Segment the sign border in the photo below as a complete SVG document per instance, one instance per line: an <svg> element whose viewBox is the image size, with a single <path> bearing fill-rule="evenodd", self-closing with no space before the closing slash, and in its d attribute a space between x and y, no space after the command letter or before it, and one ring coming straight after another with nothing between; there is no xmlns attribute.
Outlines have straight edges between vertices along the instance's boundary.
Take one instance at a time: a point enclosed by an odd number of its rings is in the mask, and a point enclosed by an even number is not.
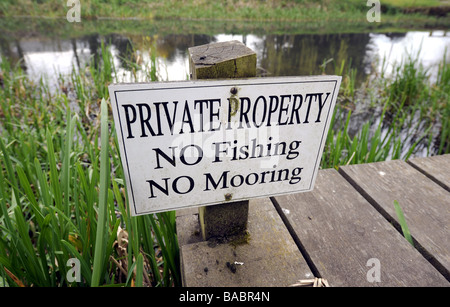
<svg viewBox="0 0 450 307"><path fill-rule="evenodd" d="M117 137L121 139L121 148L125 156L125 166L121 157L123 171L126 177L127 191L131 193L133 208L133 216L178 210L227 203L223 201L218 201L203 203L181 207L168 207L162 210L137 211L135 197L129 168L128 158L122 128L122 122L120 117L115 110L119 110L119 106L116 94L122 92L151 91L177 89L194 89L214 87L230 87L242 85L248 86L257 85L301 84L308 83L326 83L335 82L331 101L334 102L334 107L329 107L327 114L319 148L316 156L316 160L313 171L313 175L310 182L309 188L287 192L273 193L247 198L240 198L231 200L232 202L253 199L304 192L313 190L316 177L317 177L319 156L323 153L325 143L324 138L325 134L328 133L330 112L335 106L337 98L336 90L340 85L342 77L334 75L327 75L325 76L309 76L287 77L256 78L240 79L227 79L175 81L163 82L139 83L117 83L109 85L110 97L114 97L115 107L112 108L115 121L119 123L120 130L116 129ZM113 89L116 87L132 87L147 86L149 85L168 85L161 87L147 88ZM182 86L184 82L190 84L187 86ZM329 80L322 79L330 76ZM290 79L297 79L294 81L287 81ZM130 194L127 199L130 200Z"/></svg>

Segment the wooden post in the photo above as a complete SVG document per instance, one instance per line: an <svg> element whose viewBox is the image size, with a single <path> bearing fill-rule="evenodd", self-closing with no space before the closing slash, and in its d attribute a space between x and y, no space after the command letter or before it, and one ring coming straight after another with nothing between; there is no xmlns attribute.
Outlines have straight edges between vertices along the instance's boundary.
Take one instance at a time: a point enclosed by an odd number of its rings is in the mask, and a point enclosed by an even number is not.
<svg viewBox="0 0 450 307"><path fill-rule="evenodd" d="M192 80L201 79L247 78L256 76L256 53L239 41L213 43L189 48L190 66L190 76ZM232 202L232 194L225 198L229 202L217 205L201 207L199 209L199 220L201 228L204 241L214 237L228 237L238 235L244 233L247 227L248 213L248 201ZM230 89L231 94L235 94L232 89Z"/></svg>

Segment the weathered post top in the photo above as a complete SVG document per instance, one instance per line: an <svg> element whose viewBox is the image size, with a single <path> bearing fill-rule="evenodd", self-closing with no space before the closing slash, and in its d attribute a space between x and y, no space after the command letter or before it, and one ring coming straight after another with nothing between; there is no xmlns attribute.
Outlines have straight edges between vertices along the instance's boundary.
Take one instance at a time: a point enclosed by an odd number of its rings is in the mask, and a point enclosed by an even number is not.
<svg viewBox="0 0 450 307"><path fill-rule="evenodd" d="M189 48L190 74L192 80L201 79L244 78L256 77L256 53L241 42L237 41L229 41L203 45ZM248 201L230 202L217 205L201 207L199 209L199 220L204 241L214 237L226 237L244 234L247 227L248 213ZM232 200L232 194L230 196L227 200Z"/></svg>
<svg viewBox="0 0 450 307"><path fill-rule="evenodd" d="M256 77L256 53L239 41L230 41L226 42L213 43L189 48L190 68L191 79L210 79L233 78L241 78Z"/></svg>

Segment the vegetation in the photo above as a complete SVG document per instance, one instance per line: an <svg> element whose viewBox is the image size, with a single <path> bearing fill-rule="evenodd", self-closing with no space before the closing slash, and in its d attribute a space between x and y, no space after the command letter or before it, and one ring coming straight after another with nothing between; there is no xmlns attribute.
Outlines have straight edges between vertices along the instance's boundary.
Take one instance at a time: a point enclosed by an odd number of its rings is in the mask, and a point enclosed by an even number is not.
<svg viewBox="0 0 450 307"><path fill-rule="evenodd" d="M112 33L156 35L175 34L185 34L250 33L254 34L327 33L350 33L387 31L392 32L403 32L413 29L449 29L450 19L446 18L450 10L449 1L431 0L381 0L381 22L368 22L367 14L370 9L365 0L234 0L211 1L203 0L127 0L80 0L81 22L68 22L66 18L71 8L66 1L56 0L1 0L0 5L0 44L3 39L19 38L36 33L50 37L64 38L95 34L107 35Z"/></svg>
<svg viewBox="0 0 450 307"><path fill-rule="evenodd" d="M384 3L391 6L400 8L417 7L430 7L444 5L446 1L432 0L384 0L383 3Z"/></svg>
<svg viewBox="0 0 450 307"><path fill-rule="evenodd" d="M394 65L392 76L386 76L383 70L380 77L364 83L359 91L365 91L373 110L374 116L362 126L361 130L356 135L351 136L348 129L354 105L362 103L356 96L354 69L345 70L343 65L336 68L336 74L343 76L339 97L340 102L333 116L321 164L322 168L337 168L341 165L357 164L397 159L407 160L420 146L424 146L427 155L433 154L444 154L450 152L450 134L449 73L450 65L444 57L440 65L437 81L431 85L428 74L417 61L418 56L408 56L402 63ZM433 152L432 145L434 139L438 147ZM435 126L440 127L436 132L432 130Z"/></svg>
<svg viewBox="0 0 450 307"><path fill-rule="evenodd" d="M410 233L409 228L407 225L406 220L404 216L403 212L397 200L394 200L394 206L396 213L401 229L402 232L406 240L413 246L414 246L414 242Z"/></svg>
<svg viewBox="0 0 450 307"><path fill-rule="evenodd" d="M74 71L69 80L60 76L60 89L54 94L42 78L40 84L32 84L18 65L12 68L6 58L1 61L0 123L0 284L11 286L95 286L108 284L166 286L180 285L178 262L178 245L175 233L175 212L170 212L133 218L128 213L123 176L113 122L108 115L108 104L102 97L108 98L107 86L112 80L114 69L110 52L104 47L100 58L80 72ZM81 282L70 282L71 266L67 264L70 258L77 258L80 262L82 277Z"/></svg>
<svg viewBox="0 0 450 307"><path fill-rule="evenodd" d="M366 14L368 10L367 1L353 0L346 1L326 0L230 0L217 1L197 0L168 0L164 1L154 0L113 0L109 1L101 0L85 0L81 2L81 18L89 19L101 17L114 18L138 18L150 20L175 19L243 20L284 21L314 21L321 20L329 22L339 20L347 22L366 22ZM67 1L47 0L34 1L30 0L3 0L0 4L0 16L18 16L65 17L68 10ZM446 2L435 0L386 0L380 1L386 14L384 20L406 21L411 18L432 21L426 15L431 12L420 10L425 7L432 7L443 8ZM405 12L414 12L414 15L403 16ZM408 11L411 7L420 9L416 11Z"/></svg>

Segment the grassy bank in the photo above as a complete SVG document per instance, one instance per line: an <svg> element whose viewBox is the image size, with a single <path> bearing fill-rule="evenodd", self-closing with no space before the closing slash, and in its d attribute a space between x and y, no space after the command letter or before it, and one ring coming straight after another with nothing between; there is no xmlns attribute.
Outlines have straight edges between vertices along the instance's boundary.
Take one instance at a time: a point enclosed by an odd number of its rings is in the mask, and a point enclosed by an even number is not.
<svg viewBox="0 0 450 307"><path fill-rule="evenodd" d="M87 66L67 76L59 76L59 89L51 91L44 78L38 83L31 82L19 65L12 67L6 59L2 59L0 68L0 286L85 286L108 285L133 286L179 286L180 280L177 238L175 232L175 213L171 212L135 217L130 216L127 207L124 177L122 171L114 125L108 105L107 85L117 78L111 54L104 46L98 57ZM416 151L419 142L438 143L437 153L450 153L450 107L449 103L450 67L444 58L436 83L430 84L426 71L419 69L414 57L395 67L392 77L382 75L364 84L361 90L355 88L354 71L343 63L336 64L335 73L343 76L339 100L328 136L321 164L322 168L337 168L341 165L378 161L396 158L406 159ZM355 135L349 132L348 127L353 118L353 106L363 103L361 97L369 97L369 107L383 114L381 120L374 116ZM146 81L156 81L155 54L145 70ZM71 261L74 257L80 261L81 275L80 281L72 281ZM133 71L141 68L133 65ZM436 134L432 127L438 127Z"/></svg>
<svg viewBox="0 0 450 307"><path fill-rule="evenodd" d="M335 0L229 0L217 1L195 0L168 0L164 1L150 0L131 0L127 1L117 0L80 0L81 22L68 22L66 16L70 8L66 6L67 1L51 0L1 0L0 5L0 41L16 38L39 36L70 38L93 34L107 35L112 33L132 35L199 34L236 33L268 34L345 33L380 32L402 32L414 30L440 29L447 30L450 26L450 19L446 17L450 10L449 1L431 0L389 0L381 1L381 22L369 22L366 15L370 9L364 0L339 1Z"/></svg>
<svg viewBox="0 0 450 307"><path fill-rule="evenodd" d="M268 0L264 1L256 0L228 0L218 1L196 0L168 0L164 1L152 0L131 0L127 1L119 0L104 1L100 0L80 0L81 17L85 19L90 19L102 17L109 18L139 18L152 20L175 19L243 20L262 21L312 21L323 20L328 22L342 20L349 22L366 22L366 14L369 9L366 5L367 1L359 0L342 1L330 0ZM384 21L389 22L394 21L399 22L406 21L411 18L426 21L431 21L436 17L431 15L442 15L442 12L447 12L448 2L436 0L416 0L412 1L400 0L381 0ZM69 9L66 5L66 1L48 0L33 1L29 0L3 0L0 4L0 16L28 16L51 17L65 17ZM436 10L428 10L423 8L436 8ZM415 13L412 16L404 13Z"/></svg>

